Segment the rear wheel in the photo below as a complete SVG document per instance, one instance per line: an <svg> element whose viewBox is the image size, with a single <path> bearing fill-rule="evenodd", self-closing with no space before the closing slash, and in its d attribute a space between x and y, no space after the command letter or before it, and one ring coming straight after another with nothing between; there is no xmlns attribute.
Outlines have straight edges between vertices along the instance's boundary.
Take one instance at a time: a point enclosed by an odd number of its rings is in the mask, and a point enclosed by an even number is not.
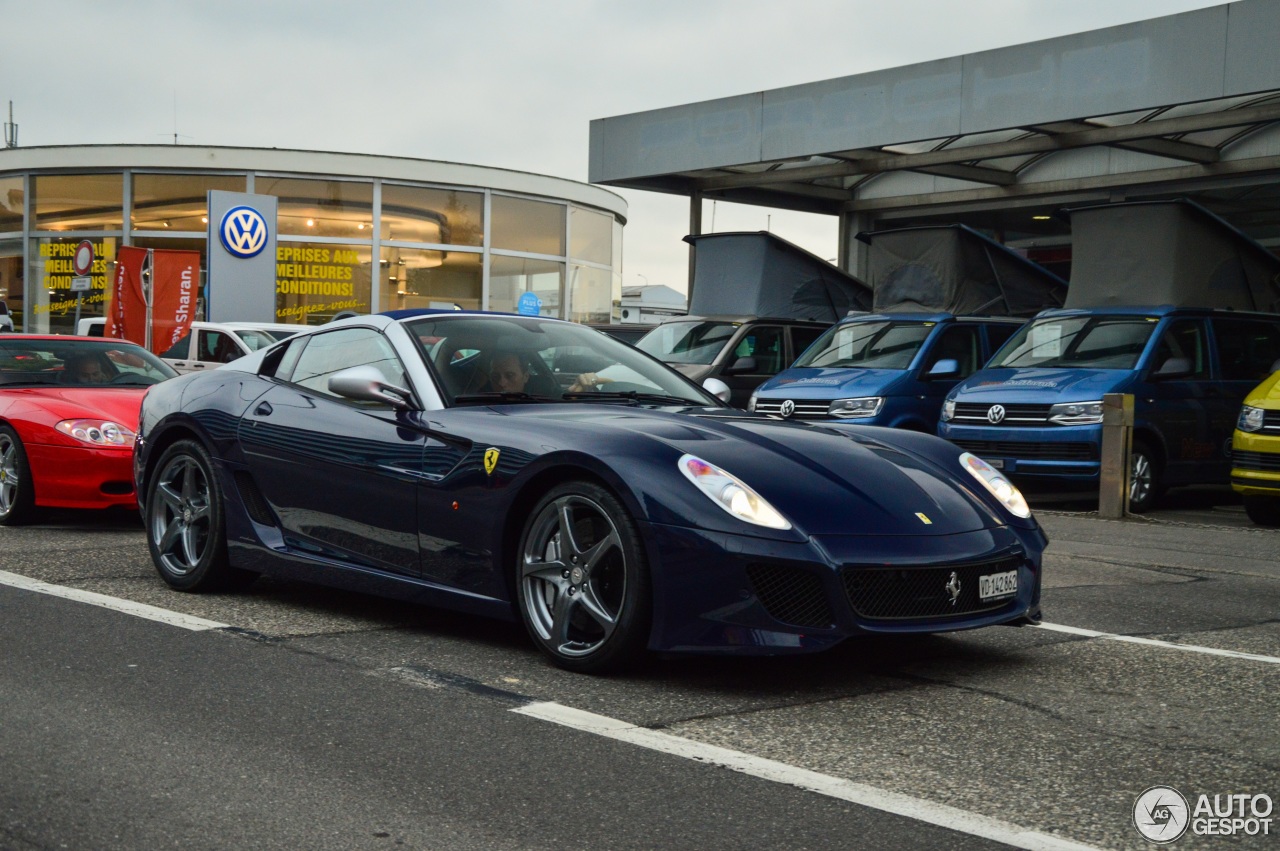
<svg viewBox="0 0 1280 851"><path fill-rule="evenodd" d="M13 526L31 522L36 514L34 502L34 485L28 460L20 438L9 425L0 425L0 524Z"/></svg>
<svg viewBox="0 0 1280 851"><path fill-rule="evenodd" d="M1280 527L1280 497L1245 495L1243 499L1245 511L1250 520L1257 525L1271 527Z"/></svg>
<svg viewBox="0 0 1280 851"><path fill-rule="evenodd" d="M1139 514L1145 513L1153 508L1160 494L1162 470L1159 458L1145 442L1138 440L1132 442L1131 455L1131 467L1129 497L1129 509L1132 513Z"/></svg>
<svg viewBox="0 0 1280 851"><path fill-rule="evenodd" d="M196 592L227 589L249 584L257 575L230 567L226 548L223 498L214 474L212 461L204 447L193 440L182 440L169 447L161 457L149 485L145 505L145 514L149 548L156 568L164 581L177 590Z"/></svg>
<svg viewBox="0 0 1280 851"><path fill-rule="evenodd" d="M585 673L602 673L619 670L635 660L646 647L651 620L651 593L648 571L639 535L626 509L610 492L590 482L570 482L553 489L538 502L521 536L517 599L523 622L540 649L562 668Z"/></svg>

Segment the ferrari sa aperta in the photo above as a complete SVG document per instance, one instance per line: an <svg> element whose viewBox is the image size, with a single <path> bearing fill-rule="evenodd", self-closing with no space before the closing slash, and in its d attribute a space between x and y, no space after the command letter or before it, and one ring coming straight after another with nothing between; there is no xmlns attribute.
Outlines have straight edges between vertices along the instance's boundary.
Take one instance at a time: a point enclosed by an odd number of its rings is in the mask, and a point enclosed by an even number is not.
<svg viewBox="0 0 1280 851"><path fill-rule="evenodd" d="M122 341L71 337L5 334L0 340L0 524L15 525L35 520L41 507L91 509L136 504L131 460L140 404L147 387L176 375L175 371L141 347Z"/></svg>
<svg viewBox="0 0 1280 851"><path fill-rule="evenodd" d="M599 672L620 666L644 651L772 654L821 650L853 635L957 630L1038 619L1044 537L1017 489L983 461L934 436L875 428L789 422L732 409L655 358L582 325L535 317L455 312L411 318L356 317L314 329L209 373L187 375L150 389L143 404L134 471L152 558L164 582L183 591L223 588L269 574L404 598L498 618L520 618L538 647L565 669Z"/></svg>

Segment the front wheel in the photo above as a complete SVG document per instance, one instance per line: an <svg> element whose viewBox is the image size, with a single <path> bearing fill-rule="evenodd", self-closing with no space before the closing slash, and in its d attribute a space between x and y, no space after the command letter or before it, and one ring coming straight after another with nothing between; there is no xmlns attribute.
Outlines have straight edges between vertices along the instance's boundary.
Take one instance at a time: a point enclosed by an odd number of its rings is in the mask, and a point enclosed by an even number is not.
<svg viewBox="0 0 1280 851"><path fill-rule="evenodd" d="M1131 449L1131 469L1129 489L1129 511L1136 514L1146 513L1153 508L1160 494L1162 472L1159 458L1144 441L1134 440Z"/></svg>
<svg viewBox="0 0 1280 851"><path fill-rule="evenodd" d="M1257 525L1269 527L1280 527L1280 497L1245 495L1243 499L1245 511L1250 520Z"/></svg>
<svg viewBox="0 0 1280 851"><path fill-rule="evenodd" d="M646 647L651 620L651 593L648 569L638 531L624 506L608 490L588 482L570 482L554 488L539 501L521 535L517 599L522 619L539 648L561 668L584 673L603 673L619 670L635 660Z"/></svg>
<svg viewBox="0 0 1280 851"><path fill-rule="evenodd" d="M34 519L36 511L34 504L34 486L30 466L21 439L9 425L2 425L0 429L0 525L16 526L30 522Z"/></svg>
<svg viewBox="0 0 1280 851"><path fill-rule="evenodd" d="M214 474L212 461L204 447L191 439L172 444L161 456L148 488L144 513L149 547L153 561L162 579L176 590L198 592L225 589L245 585L257 575L230 567L226 548L223 498Z"/></svg>

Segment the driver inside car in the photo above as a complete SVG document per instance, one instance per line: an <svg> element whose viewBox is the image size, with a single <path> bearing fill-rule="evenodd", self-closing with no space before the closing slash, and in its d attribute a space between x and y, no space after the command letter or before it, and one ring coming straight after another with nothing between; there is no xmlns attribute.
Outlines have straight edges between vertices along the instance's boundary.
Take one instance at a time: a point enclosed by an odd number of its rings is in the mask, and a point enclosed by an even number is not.
<svg viewBox="0 0 1280 851"><path fill-rule="evenodd" d="M92 352L76 354L69 357L64 363L63 379L65 383L82 384L104 384L110 382L117 373L103 353Z"/></svg>

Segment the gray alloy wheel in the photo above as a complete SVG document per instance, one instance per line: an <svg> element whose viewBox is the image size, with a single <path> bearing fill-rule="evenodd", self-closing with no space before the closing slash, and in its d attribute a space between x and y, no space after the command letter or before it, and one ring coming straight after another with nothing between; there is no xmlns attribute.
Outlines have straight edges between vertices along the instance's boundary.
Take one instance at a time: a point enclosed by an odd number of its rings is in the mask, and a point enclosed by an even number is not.
<svg viewBox="0 0 1280 851"><path fill-rule="evenodd" d="M145 514L149 548L156 568L165 582L175 589L186 591L218 590L250 581L256 575L230 568L226 551L222 498L214 476L212 462L203 447L194 441L183 440L165 450L148 485Z"/></svg>
<svg viewBox="0 0 1280 851"><path fill-rule="evenodd" d="M1145 513L1153 507L1160 493L1160 471L1158 459L1144 442L1134 441L1131 450L1131 469L1129 499L1131 513Z"/></svg>
<svg viewBox="0 0 1280 851"><path fill-rule="evenodd" d="M587 482L575 482L553 489L536 507L522 537L517 594L522 618L539 647L558 665L572 670L595 673L618 669L637 656L647 640L650 603L646 566L636 530L622 505L604 489Z"/></svg>
<svg viewBox="0 0 1280 851"><path fill-rule="evenodd" d="M34 491L30 468L21 440L10 426L0 426L0 525L18 525L30 521L34 514Z"/></svg>

